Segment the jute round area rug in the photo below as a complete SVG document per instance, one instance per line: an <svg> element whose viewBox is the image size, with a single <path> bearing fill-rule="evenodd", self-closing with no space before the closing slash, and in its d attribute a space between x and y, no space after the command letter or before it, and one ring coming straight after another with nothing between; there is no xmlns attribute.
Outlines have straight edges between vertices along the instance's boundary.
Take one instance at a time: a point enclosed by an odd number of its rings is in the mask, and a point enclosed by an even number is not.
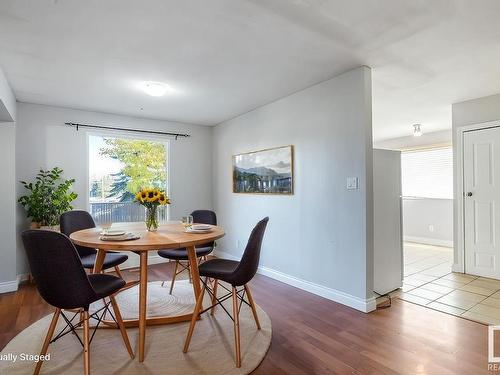
<svg viewBox="0 0 500 375"><path fill-rule="evenodd" d="M214 316L207 313L197 322L188 354L184 354L182 350L189 323L182 323L147 327L145 361L141 363L129 357L118 330L105 328L98 330L90 346L91 370L92 374L240 374L248 374L258 366L265 356L271 342L272 328L269 316L257 305L258 314L262 329L257 331L250 308L243 303L240 314L240 320L242 367L236 369L234 359L234 339L233 322L219 306ZM34 323L11 340L0 354L0 374L16 375L33 373L35 362L21 359L21 354L38 355L52 315L49 315ZM82 348L78 340L72 334L68 334L49 346L50 360L45 362L42 367L41 374L83 374L83 361ZM161 282L148 284L148 313L154 315L157 309L183 309L174 301L190 306L193 301L192 288L188 281L182 280L175 283L173 296L168 297L169 282L161 288ZM134 314L137 298L136 291L131 289L129 293L122 293L118 301L125 315ZM129 328L127 330L133 349L137 352L138 328ZM225 302L226 309L231 312L231 299ZM56 333L65 326L60 319ZM17 361L8 360L17 355ZM210 305L207 296L205 306Z"/></svg>

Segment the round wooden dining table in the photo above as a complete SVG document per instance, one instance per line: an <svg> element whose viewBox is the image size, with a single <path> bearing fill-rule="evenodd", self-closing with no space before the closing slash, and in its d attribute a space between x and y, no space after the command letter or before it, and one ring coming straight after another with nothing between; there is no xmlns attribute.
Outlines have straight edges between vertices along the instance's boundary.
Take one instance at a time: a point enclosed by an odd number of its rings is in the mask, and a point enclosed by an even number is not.
<svg viewBox="0 0 500 375"><path fill-rule="evenodd" d="M97 249L97 254L93 273L101 272L104 259L107 251L132 251L138 253L140 258L139 303L139 319L125 320L126 326L139 326L139 351L138 355L140 363L144 361L144 355L146 331L146 324L165 324L191 320L193 313L175 316L163 316L147 317L147 299L148 277L147 272L149 252L164 249L182 249L186 247L189 261L195 301L201 292L201 288L195 247L217 240L225 235L224 230L217 226L212 226L211 231L207 233L195 233L187 232L180 222L168 222L160 224L158 230L153 232L147 231L144 223L113 223L113 229L139 234L140 238L127 241L101 241L101 228L86 229L72 233L70 237L74 244Z"/></svg>

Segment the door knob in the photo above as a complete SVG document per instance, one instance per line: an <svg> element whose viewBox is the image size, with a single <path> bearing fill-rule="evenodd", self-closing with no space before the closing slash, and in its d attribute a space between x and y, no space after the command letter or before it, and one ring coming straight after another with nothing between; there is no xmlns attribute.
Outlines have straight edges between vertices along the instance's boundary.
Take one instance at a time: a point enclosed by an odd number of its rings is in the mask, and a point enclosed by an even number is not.
<svg viewBox="0 0 500 375"><path fill-rule="evenodd" d="M470 197L474 194L472 192L468 192L467 195L469 197Z"/></svg>

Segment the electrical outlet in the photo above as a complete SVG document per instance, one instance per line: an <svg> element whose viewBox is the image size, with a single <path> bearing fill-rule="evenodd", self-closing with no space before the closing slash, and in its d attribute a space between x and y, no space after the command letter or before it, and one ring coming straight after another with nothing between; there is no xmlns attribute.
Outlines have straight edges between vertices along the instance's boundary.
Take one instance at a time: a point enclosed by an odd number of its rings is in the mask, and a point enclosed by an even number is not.
<svg viewBox="0 0 500 375"><path fill-rule="evenodd" d="M434 232L434 224L433 226L432 224L428 226L429 233L430 231L431 233Z"/></svg>
<svg viewBox="0 0 500 375"><path fill-rule="evenodd" d="M240 240L236 240L236 248L239 249L240 249L242 245Z"/></svg>

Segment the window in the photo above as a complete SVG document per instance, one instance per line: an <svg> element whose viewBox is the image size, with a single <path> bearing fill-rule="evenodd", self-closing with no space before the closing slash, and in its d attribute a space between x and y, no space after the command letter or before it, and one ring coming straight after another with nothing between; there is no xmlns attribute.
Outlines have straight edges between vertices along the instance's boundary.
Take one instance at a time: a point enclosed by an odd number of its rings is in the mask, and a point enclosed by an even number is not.
<svg viewBox="0 0 500 375"><path fill-rule="evenodd" d="M144 221L145 211L143 206L133 202L136 192L142 188L153 187L167 191L167 151L168 143L144 139L122 138L106 136L89 135L88 141L89 169L88 193L90 212L96 223L111 222L121 222ZM167 220L168 206L159 208L160 220Z"/></svg>
<svg viewBox="0 0 500 375"><path fill-rule="evenodd" d="M440 198L441 199L453 199L453 157L451 147L446 147L420 151L403 152L401 161L402 175L402 192L404 197Z"/></svg>

